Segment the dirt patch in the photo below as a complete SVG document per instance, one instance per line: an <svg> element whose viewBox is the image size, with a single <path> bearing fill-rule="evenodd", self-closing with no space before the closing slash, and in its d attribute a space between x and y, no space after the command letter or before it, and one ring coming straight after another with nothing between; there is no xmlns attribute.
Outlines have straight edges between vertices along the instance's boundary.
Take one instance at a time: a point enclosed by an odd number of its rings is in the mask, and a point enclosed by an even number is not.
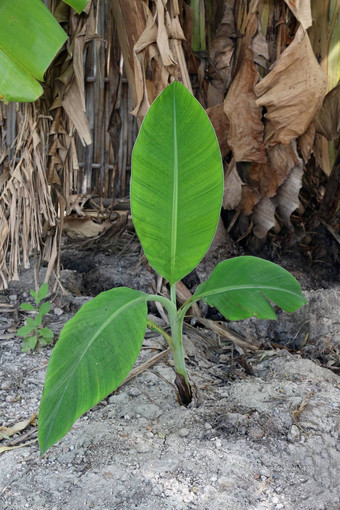
<svg viewBox="0 0 340 510"><path fill-rule="evenodd" d="M150 369L141 373L78 420L67 435L43 457L39 456L34 423L21 433L0 442L0 446L25 446L2 453L0 457L0 510L93 509L151 510L155 509L274 510L339 510L340 490L339 474L340 460L339 442L340 424L339 412L340 380L336 374L340 337L338 313L340 297L339 287L329 289L308 291L309 305L294 315L280 314L279 321L246 321L227 325L260 349L255 352L246 352L230 343L221 341L210 331L187 325L185 341L189 376L197 389L197 398L190 408L179 407L176 398L172 361L166 356ZM32 272L28 271L19 284L15 283L1 296L4 311L0 317L0 426L10 426L37 413L51 347L37 353L22 354L15 331L23 319L16 305L26 299L33 282ZM96 282L108 280L108 287L124 284L150 292L155 283L153 272L140 263L140 253L136 251L115 266L113 253L89 259L85 273L71 267L72 253L63 275L63 285L77 293L64 297L56 296L47 321L56 333L88 297L82 294L89 280ZM149 332L138 360L138 365L165 349L164 340ZM289 349L300 352L305 357L290 353ZM91 280L91 271L98 275Z"/></svg>

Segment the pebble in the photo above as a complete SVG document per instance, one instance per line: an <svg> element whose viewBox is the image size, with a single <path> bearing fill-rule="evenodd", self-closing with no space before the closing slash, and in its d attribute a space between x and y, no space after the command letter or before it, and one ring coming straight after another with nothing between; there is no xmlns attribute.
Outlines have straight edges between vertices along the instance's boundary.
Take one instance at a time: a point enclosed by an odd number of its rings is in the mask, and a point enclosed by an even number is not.
<svg viewBox="0 0 340 510"><path fill-rule="evenodd" d="M189 436L190 432L190 430L186 428L181 428L179 431L179 436L183 438Z"/></svg>
<svg viewBox="0 0 340 510"><path fill-rule="evenodd" d="M145 444L142 444L137 447L137 452L140 453L148 453L150 450L149 446Z"/></svg>
<svg viewBox="0 0 340 510"><path fill-rule="evenodd" d="M297 441L299 440L300 436L300 432L299 428L295 425L292 425L290 431L289 431L287 436L288 440L292 442Z"/></svg>
<svg viewBox="0 0 340 510"><path fill-rule="evenodd" d="M54 309L54 314L58 316L58 317L62 315L64 312L61 308L57 307L55 308Z"/></svg>
<svg viewBox="0 0 340 510"><path fill-rule="evenodd" d="M232 485L231 480L227 478L222 476L223 477L218 478L217 483L221 489L225 489L231 486Z"/></svg>
<svg viewBox="0 0 340 510"><path fill-rule="evenodd" d="M159 418L163 412L159 407L155 405L150 403L151 404L146 404L139 406L136 410L141 416L149 420L153 420Z"/></svg>
<svg viewBox="0 0 340 510"><path fill-rule="evenodd" d="M110 404L121 404L127 402L127 394L123 392L119 393L116 393L109 397L108 402Z"/></svg>
<svg viewBox="0 0 340 510"><path fill-rule="evenodd" d="M141 391L137 388L136 387L132 387L128 389L127 394L132 397L136 397L140 395L141 395Z"/></svg>
<svg viewBox="0 0 340 510"><path fill-rule="evenodd" d="M206 430L211 430L212 428L211 424L210 424L207 422L205 422L204 426Z"/></svg>
<svg viewBox="0 0 340 510"><path fill-rule="evenodd" d="M248 437L249 437L254 440L258 440L263 438L265 434L261 427L254 425L255 426L251 426L248 430Z"/></svg>
<svg viewBox="0 0 340 510"><path fill-rule="evenodd" d="M9 296L9 300L14 302L15 301L17 300L17 296L18 295L14 294Z"/></svg>

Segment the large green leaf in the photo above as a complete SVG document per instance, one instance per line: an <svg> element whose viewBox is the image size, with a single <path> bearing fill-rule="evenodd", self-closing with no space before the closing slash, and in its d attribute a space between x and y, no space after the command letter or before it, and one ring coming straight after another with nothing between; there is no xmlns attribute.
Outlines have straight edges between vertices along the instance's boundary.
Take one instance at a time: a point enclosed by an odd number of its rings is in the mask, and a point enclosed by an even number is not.
<svg viewBox="0 0 340 510"><path fill-rule="evenodd" d="M146 256L153 267L172 284L181 279L195 267L205 254L214 236L220 212L223 190L223 172L220 152L214 130L204 110L188 90L180 82L173 82L158 97L151 106L145 118L133 150L132 160L131 203L133 221Z"/></svg>
<svg viewBox="0 0 340 510"><path fill-rule="evenodd" d="M41 454L66 434L76 419L112 392L125 379L132 367L141 348L146 328L147 313L146 294L132 289L121 287L104 292L83 306L79 311L64 327L49 362L39 414L39 430L38 435Z"/></svg>
<svg viewBox="0 0 340 510"><path fill-rule="evenodd" d="M301 292L300 285L292 275L278 265L262 259L250 256L243 256L224 261L217 265L207 281L199 286L192 299L197 300L201 298L211 306L215 306L228 320L240 320L254 316L261 319L276 319L276 315L268 299L288 312L293 312L307 302Z"/></svg>
<svg viewBox="0 0 340 510"><path fill-rule="evenodd" d="M1 0L0 5L0 98L9 101L34 101L42 92L42 88L36 80L42 81L44 73L54 57L67 38L65 33L41 0Z"/></svg>

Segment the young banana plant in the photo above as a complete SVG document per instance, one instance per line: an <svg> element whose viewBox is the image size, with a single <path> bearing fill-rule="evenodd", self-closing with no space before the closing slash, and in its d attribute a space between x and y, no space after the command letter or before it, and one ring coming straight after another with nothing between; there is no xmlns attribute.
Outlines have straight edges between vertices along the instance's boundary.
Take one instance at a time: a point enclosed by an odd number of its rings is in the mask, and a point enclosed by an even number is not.
<svg viewBox="0 0 340 510"><path fill-rule="evenodd" d="M171 348L176 374L175 381L182 404L188 405L192 398L191 389L185 366L182 339L183 322L187 311L194 302L201 300L217 308L228 320L239 320L254 316L263 319L276 319L271 302L291 313L306 303L298 283L293 276L277 265L259 258L247 256L230 259L218 264L206 282L201 284L191 298L178 309L176 303L176 283L193 270L207 252L215 232L220 213L223 193L223 168L217 140L212 126L202 107L181 83L175 81L163 91L151 106L145 118L133 150L131 188L131 206L134 225L146 256L153 268L170 283L170 299L157 295L152 295L124 287L116 288L102 293L84 305L64 327L49 361L39 415L39 441L41 454L65 435L75 420L115 390L128 375L142 346L147 324L147 301L159 301L168 313L171 335L162 331Z"/></svg>

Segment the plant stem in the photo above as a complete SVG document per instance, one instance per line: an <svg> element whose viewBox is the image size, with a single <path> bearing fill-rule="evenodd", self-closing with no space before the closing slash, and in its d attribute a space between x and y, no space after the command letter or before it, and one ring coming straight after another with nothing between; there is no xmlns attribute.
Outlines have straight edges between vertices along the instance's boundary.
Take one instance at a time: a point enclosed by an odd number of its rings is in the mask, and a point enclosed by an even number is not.
<svg viewBox="0 0 340 510"><path fill-rule="evenodd" d="M147 326L149 329L161 334L168 343L171 348L173 346L173 342L171 336L166 333L164 329L151 320L147 320Z"/></svg>
<svg viewBox="0 0 340 510"><path fill-rule="evenodd" d="M157 301L161 303L167 311L168 313L171 330L171 343L169 340L168 335L163 335L168 342L173 358L175 366L176 377L175 381L181 402L184 405L188 405L192 399L192 394L190 385L186 371L184 356L182 336L183 323L185 312L177 313L176 304L163 296L153 295L148 295L148 301ZM175 285L170 287L175 289Z"/></svg>
<svg viewBox="0 0 340 510"><path fill-rule="evenodd" d="M191 402L192 398L192 394L190 385L186 371L184 356L182 333L183 325L183 320L180 319L176 313L176 317L174 321L170 323L172 335L173 346L171 349L174 362L175 366L176 376L175 383L178 389L180 399L182 404L186 406Z"/></svg>
<svg viewBox="0 0 340 510"><path fill-rule="evenodd" d="M171 285L170 286L170 294L171 300L175 305L176 307L176 283L175 283Z"/></svg>

